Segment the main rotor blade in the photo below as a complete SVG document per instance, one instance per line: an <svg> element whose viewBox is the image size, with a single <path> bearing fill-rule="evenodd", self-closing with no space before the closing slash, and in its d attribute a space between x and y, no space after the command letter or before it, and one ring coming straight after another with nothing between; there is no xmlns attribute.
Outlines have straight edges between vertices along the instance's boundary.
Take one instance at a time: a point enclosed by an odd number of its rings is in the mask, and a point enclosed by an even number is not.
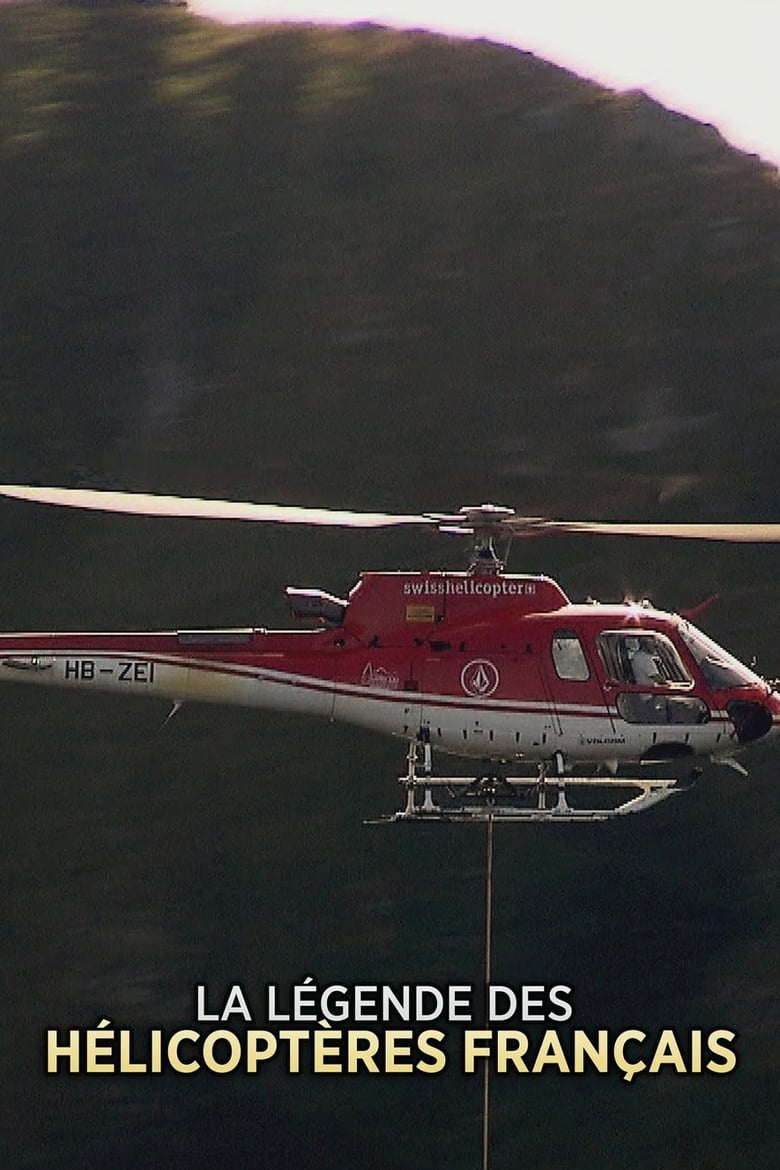
<svg viewBox="0 0 780 1170"><path fill-rule="evenodd" d="M396 515L381 513L323 509L138 493L14 485L0 485L0 494L11 498L79 509L137 515L188 518L225 519L272 523L363 528L376 528L407 525L433 525L436 521L423 515Z"/></svg>
<svg viewBox="0 0 780 1170"><path fill-rule="evenodd" d="M632 524L588 522L543 521L524 529L519 527L517 535L545 533L611 535L666 538L675 538L744 543L771 543L780 542L780 524L732 523L719 524L661 523L646 523Z"/></svg>
<svg viewBox="0 0 780 1170"><path fill-rule="evenodd" d="M0 485L0 494L11 498L72 508L134 515L236 520L271 523L345 527L366 529L403 526L437 527L442 531L455 531L467 534L483 530L498 535L530 536L548 534L580 534L690 539L745 543L780 543L780 524L729 524L643 523L635 524L563 521L515 516L510 510L488 505L462 510L462 514L451 516L441 513L411 515L304 507L140 493L16 485Z"/></svg>

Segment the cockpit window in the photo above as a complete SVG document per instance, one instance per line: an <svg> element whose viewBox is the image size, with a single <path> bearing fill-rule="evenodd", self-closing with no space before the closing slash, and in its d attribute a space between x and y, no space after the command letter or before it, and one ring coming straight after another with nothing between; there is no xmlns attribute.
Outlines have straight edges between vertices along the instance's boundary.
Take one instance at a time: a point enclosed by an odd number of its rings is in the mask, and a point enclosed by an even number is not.
<svg viewBox="0 0 780 1170"><path fill-rule="evenodd" d="M559 630L554 633L552 643L552 657L556 672L561 680L582 681L587 680L591 674L578 636L571 630Z"/></svg>
<svg viewBox="0 0 780 1170"><path fill-rule="evenodd" d="M679 628L680 635L698 665L707 684L714 689L724 689L735 687L755 685L761 681L759 677L699 630L688 623L684 623Z"/></svg>
<svg viewBox="0 0 780 1170"><path fill-rule="evenodd" d="M645 631L603 632L597 639L601 656L608 674L615 682L639 686L678 687L692 685L692 680L672 643L661 633Z"/></svg>

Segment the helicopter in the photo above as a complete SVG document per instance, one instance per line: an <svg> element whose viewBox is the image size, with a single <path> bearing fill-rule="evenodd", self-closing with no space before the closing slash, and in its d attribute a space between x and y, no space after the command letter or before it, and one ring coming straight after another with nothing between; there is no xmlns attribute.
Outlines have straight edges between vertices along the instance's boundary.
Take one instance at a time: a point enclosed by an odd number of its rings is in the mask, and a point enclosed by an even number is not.
<svg viewBox="0 0 780 1170"><path fill-rule="evenodd" d="M379 821L412 823L442 821L601 821L645 810L687 789L709 763L724 764L746 774L735 753L777 735L780 728L780 691L697 629L688 616L664 612L645 602L574 604L550 576L506 573L505 562L511 540L553 533L658 537L741 542L780 542L780 524L631 524L564 521L522 516L503 506L484 504L449 513L398 515L87 489L0 485L0 495L30 502L115 513L370 529L409 526L469 537L474 547L466 570L363 572L346 599L319 589L287 588L290 613L304 628L273 630L255 627L136 633L1 633L0 680L168 698L176 709L193 702L231 704L325 717L397 737L407 743L403 808ZM467 761L473 774L435 775L432 761L441 755Z"/></svg>

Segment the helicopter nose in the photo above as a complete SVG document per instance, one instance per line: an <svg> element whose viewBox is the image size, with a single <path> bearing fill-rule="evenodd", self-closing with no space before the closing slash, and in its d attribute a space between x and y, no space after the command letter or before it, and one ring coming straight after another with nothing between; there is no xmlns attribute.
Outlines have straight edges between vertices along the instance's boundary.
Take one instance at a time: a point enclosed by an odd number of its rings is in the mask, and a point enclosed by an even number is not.
<svg viewBox="0 0 780 1170"><path fill-rule="evenodd" d="M737 739L740 744L752 743L766 736L773 728L773 712L767 704L753 700L735 699L729 702L726 707L727 712L735 728Z"/></svg>

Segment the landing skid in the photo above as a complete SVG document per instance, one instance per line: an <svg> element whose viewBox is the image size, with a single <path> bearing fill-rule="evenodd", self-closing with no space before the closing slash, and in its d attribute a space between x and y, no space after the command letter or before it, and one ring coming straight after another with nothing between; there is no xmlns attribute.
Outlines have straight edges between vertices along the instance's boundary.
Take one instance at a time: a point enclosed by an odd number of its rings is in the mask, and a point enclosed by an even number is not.
<svg viewBox="0 0 780 1170"><path fill-rule="evenodd" d="M408 773L398 779L405 792L405 807L393 814L366 821L366 825L408 822L484 822L490 820L533 822L603 821L646 810L683 790L675 779L653 779L628 777L612 778L601 776L575 777L549 773L548 763L540 764L536 776L507 776L487 775L473 777L418 774L416 744L410 747ZM600 790L604 804L588 808L569 805L567 796L588 788ZM430 754L424 751L424 764L430 767Z"/></svg>

